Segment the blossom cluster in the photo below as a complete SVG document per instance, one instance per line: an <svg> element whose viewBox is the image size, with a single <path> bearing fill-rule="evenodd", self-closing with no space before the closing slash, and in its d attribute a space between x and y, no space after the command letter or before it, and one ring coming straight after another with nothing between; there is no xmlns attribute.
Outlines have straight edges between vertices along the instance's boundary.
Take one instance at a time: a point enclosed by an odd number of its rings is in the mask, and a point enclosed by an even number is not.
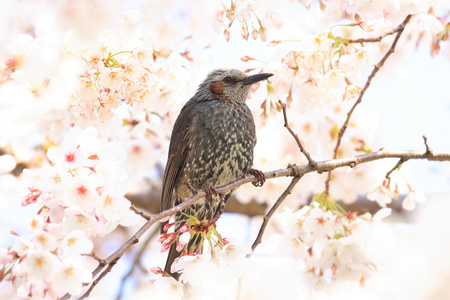
<svg viewBox="0 0 450 300"><path fill-rule="evenodd" d="M364 284L372 275L377 268L374 261L376 253L371 252L373 239L372 227L377 225L382 219L390 214L390 209L381 210L373 216L367 213L359 216L355 213L347 212L344 216L324 209L315 202L310 206L306 206L295 212L288 209L278 215L277 219L282 225L284 234L279 236L279 250L304 262L306 267L308 280L315 286L320 286L321 284L347 280Z"/></svg>
<svg viewBox="0 0 450 300"><path fill-rule="evenodd" d="M163 231L157 241L162 243L161 252L167 251L172 244L176 245L176 251L181 253L179 257L175 261L175 265L181 257L202 254L204 244L208 244L210 246L210 250L213 257L215 256L215 248L221 249L228 244L228 241L222 237L216 229L216 224L211 222L208 220L199 221L195 216L184 215L185 219L179 220L175 222L169 223L164 226ZM175 228L174 232L169 232L170 228Z"/></svg>
<svg viewBox="0 0 450 300"><path fill-rule="evenodd" d="M263 1L249 0L251 1L240 0L235 1L231 1L229 7L224 5L224 9L217 12L217 21L221 24L225 26L225 19L229 21L224 31L224 34L226 41L230 41L231 35L230 30L233 24L236 20L242 24L241 35L244 40L248 40L250 35L255 41L259 36L262 41L267 41L267 29L265 23L278 28L282 27L284 22L282 16L277 12L270 8L269 2L261 4ZM258 26L254 26L256 22Z"/></svg>
<svg viewBox="0 0 450 300"><path fill-rule="evenodd" d="M51 298L60 297L66 293L77 295L81 292L83 283L91 282L92 276L84 255L92 253L93 245L91 239L108 234L119 225L126 226L133 225L137 220L137 215L130 210L130 201L124 197L126 191L119 186L127 178L122 166L126 152L100 139L96 129L91 126L82 131L79 126L74 126L65 136L61 143L48 148L47 157L51 164L41 168L24 170L24 181L27 185L29 192L21 204L33 206L37 213L30 224L30 234L17 237L14 245L8 248L2 248L1 262L2 276L2 285L12 285L19 297L45 298L46 294Z"/></svg>
<svg viewBox="0 0 450 300"><path fill-rule="evenodd" d="M283 75L292 79L290 89L294 89L302 99L309 99L309 101L325 103L331 103L336 100L350 100L358 96L361 89L362 88L352 81L359 79L362 74L366 74L367 68L375 63L373 54L379 52L378 45L368 44L363 47L343 42L338 38L336 38L329 32L320 33L320 34L304 36L298 43L291 43L292 50L282 59L281 69ZM292 90L288 102L292 101Z"/></svg>
<svg viewBox="0 0 450 300"><path fill-rule="evenodd" d="M79 114L92 119L99 119L104 122L110 120L114 115L113 110L121 105L121 101L132 106L136 102L143 102L144 98L157 83L157 77L150 72L150 65L153 60L153 56L145 50L125 51L111 53L107 46L104 46L93 50L89 49L83 56L85 63L84 72L80 80L81 82L79 90L74 93L71 108Z"/></svg>
<svg viewBox="0 0 450 300"><path fill-rule="evenodd" d="M372 201L376 201L380 207L386 207L386 205L391 203L393 199L396 200L399 198L398 183L394 184L396 185L393 191L391 185L392 184L391 180L385 179L381 185L372 190L367 193L367 199ZM426 199L425 194L421 192L412 189L409 183L406 184L408 188L408 192L402 201L402 208L407 211L411 211L415 209L417 204L425 203Z"/></svg>
<svg viewBox="0 0 450 300"><path fill-rule="evenodd" d="M361 215L349 212L343 215L324 208L317 201L297 211L287 209L275 215L282 232L264 237L272 244L270 256L254 256L246 258L252 251L248 244L234 241L216 249L215 256L207 253L192 255L184 255L174 262L172 271L181 272L180 283L170 278L161 278L151 283L150 287L155 292L161 288L162 282L171 283L175 294L189 293L195 295L195 299L206 299L218 289L222 291L220 299L228 299L239 293L251 299L260 297L271 298L266 294L269 288L260 283L268 281L269 286L290 282L296 287L287 291L279 288L277 292L285 298L307 296L312 297L320 291L326 295L328 290L343 283L353 283L354 287L365 286L378 271L378 258L380 254L376 240L386 225L382 220L390 214L390 209L384 209L372 216L368 213ZM265 278L267 274L272 274L271 279ZM272 266L271 261L276 262Z"/></svg>
<svg viewBox="0 0 450 300"><path fill-rule="evenodd" d="M236 292L234 288L239 277L243 275L248 265L249 261L244 257L252 251L249 246L240 242L236 242L221 246L214 247L215 254L206 253L195 255L184 255L177 259L172 266L172 271L181 273L179 282L170 277L165 277L159 278L151 283L152 294L162 293L168 295L173 294L178 296L173 298L173 300L187 294L196 299L207 299L218 290L222 290L217 299L230 299ZM172 287L168 293L162 290L169 282Z"/></svg>
<svg viewBox="0 0 450 300"><path fill-rule="evenodd" d="M399 6L393 6L385 2L376 7L363 1L358 3L343 1L336 2L322 1L321 8L324 12L324 28L315 33L287 32L282 29L278 32L283 38L269 42L272 60L268 63L263 63L259 57L246 55L241 58L249 69L258 69L277 74L267 85L267 97L262 104L262 123L266 125L270 118L278 120L271 123L281 122L279 99L286 103L288 108L289 125L299 136L304 146L315 159L326 159L334 156L335 146L341 126L344 122L348 112L354 104L374 67L382 59L393 39L392 35L377 42L355 42L356 39L377 37L392 30L401 23L408 13L416 13L406 28L404 36L401 41L403 48L409 49L424 40L442 39L446 31L445 18L441 18L429 8L433 3L426 1L420 3L405 1ZM358 106L358 113L352 117L336 154L338 158L370 152L383 145L380 135L374 134L380 130L379 116ZM361 191L373 188L371 181L382 176L382 169L386 167L382 163L375 166L362 165L350 170L344 168L334 171L331 177L333 196L348 203L355 201ZM255 153L255 164L269 168L274 167L271 161L283 161L288 156L298 160L306 162L304 158L297 158L298 152L293 140L289 143L284 136L276 135L268 125L259 130L259 138ZM317 179L311 184L305 184L309 192L321 192L323 181ZM333 26L326 22L335 22L333 11L339 12L347 19L345 23ZM272 184L274 194L282 193L282 186ZM255 198L267 200L266 194L261 194ZM239 195L246 194L247 191L238 191ZM284 143L285 147L273 146ZM263 155L259 149L265 149ZM359 193L354 187L359 186ZM245 201L250 200L244 196Z"/></svg>

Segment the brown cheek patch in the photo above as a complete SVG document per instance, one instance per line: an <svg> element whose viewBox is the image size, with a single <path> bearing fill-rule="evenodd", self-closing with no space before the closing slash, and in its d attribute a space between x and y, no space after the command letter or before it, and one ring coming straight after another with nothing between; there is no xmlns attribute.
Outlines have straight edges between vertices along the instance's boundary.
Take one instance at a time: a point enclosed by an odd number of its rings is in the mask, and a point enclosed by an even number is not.
<svg viewBox="0 0 450 300"><path fill-rule="evenodd" d="M224 86L222 82L221 82L215 81L217 82L212 82L209 87L210 90L212 94L216 97L218 97L225 100L229 100L229 97L228 97L223 94L224 88Z"/></svg>

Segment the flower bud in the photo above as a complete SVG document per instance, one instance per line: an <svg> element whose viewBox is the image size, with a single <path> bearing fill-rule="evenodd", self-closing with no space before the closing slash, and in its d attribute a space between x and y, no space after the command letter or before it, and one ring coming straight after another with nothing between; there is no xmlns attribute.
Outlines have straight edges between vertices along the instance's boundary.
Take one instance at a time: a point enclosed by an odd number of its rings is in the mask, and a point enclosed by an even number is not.
<svg viewBox="0 0 450 300"><path fill-rule="evenodd" d="M266 41L267 39L267 29L264 27L260 27L259 33L262 41Z"/></svg>
<svg viewBox="0 0 450 300"><path fill-rule="evenodd" d="M224 35L227 42L231 41L230 40L230 31L227 29L224 30Z"/></svg>

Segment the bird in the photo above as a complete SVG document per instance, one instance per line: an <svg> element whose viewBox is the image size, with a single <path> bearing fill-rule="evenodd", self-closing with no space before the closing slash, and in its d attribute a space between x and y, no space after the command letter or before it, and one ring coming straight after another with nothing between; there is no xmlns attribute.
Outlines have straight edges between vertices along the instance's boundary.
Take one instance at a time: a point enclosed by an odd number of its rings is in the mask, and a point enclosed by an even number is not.
<svg viewBox="0 0 450 300"><path fill-rule="evenodd" d="M198 189L203 189L206 193L205 197L183 210L184 214L194 216L200 221L214 219L220 208L221 199L228 199L233 191L229 191L223 195L218 195L213 188L221 186L243 177L248 174L253 174L259 180L253 185L262 186L265 180L263 172L253 169L253 151L257 141L256 136L255 123L251 112L246 103L252 85L273 75L269 73L262 73L250 75L235 69L217 69L209 73L206 78L199 86L195 94L182 108L174 124L170 140L168 156L163 178L160 210L163 211L175 206L192 197ZM181 253L176 250L176 242L170 248L164 271L178 280L180 273L171 272L171 266L174 261ZM181 220L186 217L181 214L175 214L175 221ZM181 226L177 225L175 231Z"/></svg>

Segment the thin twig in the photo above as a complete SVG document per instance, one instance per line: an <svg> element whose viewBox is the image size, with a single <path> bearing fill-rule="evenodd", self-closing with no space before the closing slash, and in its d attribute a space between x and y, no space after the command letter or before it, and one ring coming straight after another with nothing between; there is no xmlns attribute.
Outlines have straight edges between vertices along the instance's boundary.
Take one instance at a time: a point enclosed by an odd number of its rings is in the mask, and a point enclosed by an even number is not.
<svg viewBox="0 0 450 300"><path fill-rule="evenodd" d="M142 217L148 221L151 217L151 216L145 213L137 208L136 207L136 206L132 204L130 207L130 209L134 211L134 212Z"/></svg>
<svg viewBox="0 0 450 300"><path fill-rule="evenodd" d="M123 288L128 278L132 275L134 270L136 266L141 266L141 260L142 256L146 249L149 243L159 232L158 228L156 228L146 239L142 245L141 244L138 252L134 258L130 268L129 270L122 278L120 286L119 291L116 297L116 300L120 300L122 297Z"/></svg>
<svg viewBox="0 0 450 300"><path fill-rule="evenodd" d="M350 39L344 41L347 43L368 43L379 42L387 36L397 33L403 30L403 27L407 24L404 22L398 26L394 29L380 36L372 38L366 38Z"/></svg>
<svg viewBox="0 0 450 300"><path fill-rule="evenodd" d="M121 257L117 257L117 258L110 262L107 267L91 284L91 285L85 293L84 295L79 298L79 299L83 299L89 297L90 294L95 287L100 281L103 277L104 277L109 273L120 258Z"/></svg>
<svg viewBox="0 0 450 300"><path fill-rule="evenodd" d="M426 149L426 154L432 154L432 150L429 145L428 142L428 140L426 136L424 134L423 136L424 142Z"/></svg>
<svg viewBox="0 0 450 300"><path fill-rule="evenodd" d="M301 152L304 154L308 161L311 166L315 167L317 163L312 159L310 155L306 150L301 143L299 138L297 134L293 131L289 125L288 119L287 117L286 104L284 104L280 99L278 102L282 108L283 112L284 120L284 125L295 140Z"/></svg>
<svg viewBox="0 0 450 300"><path fill-rule="evenodd" d="M270 171L264 173L266 179L285 177L300 177L307 173L316 172L321 173L328 172L337 168L348 166L355 166L359 164L365 163L386 158L422 159L426 159L430 161L450 161L450 153L440 152L435 152L428 154L421 151L388 151L383 149L381 150L352 157L329 160L320 162L314 167L309 164L301 166L289 166L288 168ZM108 271L114 266L113 261L120 259L123 255L132 245L136 244L144 233L156 223L163 219L180 212L206 196L206 193L201 189L196 195L174 207L154 215L126 242L115 252L104 260L108 266ZM247 175L245 177L215 189L218 193L225 193L228 191L233 190L246 183L259 181L254 175ZM99 265L93 272L94 278L104 269L105 265ZM71 295L66 295L61 299L68 299ZM83 296L79 299L83 299L87 296ZM102 277L107 273L102 273ZM88 290L92 291L92 287Z"/></svg>
<svg viewBox="0 0 450 300"><path fill-rule="evenodd" d="M299 176L295 176L297 177L294 177L289 185L286 189L271 208L268 213L264 216L259 232L252 246L252 252L247 255L247 258L251 257L251 256L254 252L257 246L262 242L262 238L264 234L267 225L272 216L282 203L285 199L292 191L295 186L299 181L301 177Z"/></svg>
<svg viewBox="0 0 450 300"><path fill-rule="evenodd" d="M391 170L386 173L385 178L389 180L390 180L390 176L392 172L398 169L402 164L408 160L409 159L401 158L397 163Z"/></svg>
<svg viewBox="0 0 450 300"><path fill-rule="evenodd" d="M105 265L108 263L105 260L99 257L93 252L89 254L84 254L84 256L87 256L92 258L98 261L100 265Z"/></svg>
<svg viewBox="0 0 450 300"><path fill-rule="evenodd" d="M397 34L390 48L385 55L380 61L377 65L375 65L363 88L362 89L357 100L353 106L347 114L347 117L344 123L340 129L337 139L336 146L335 146L333 158L336 159L338 154L339 146L340 148L342 138L348 126L351 117L353 113L356 108L361 102L364 95L366 91L370 85L372 80L388 58L394 51L398 41L402 34L406 25L409 21L411 19L411 15L408 15L402 23L389 34L397 33ZM331 178L331 173L329 173L325 184L325 193L329 195L329 189ZM385 37L385 35L380 37Z"/></svg>
<svg viewBox="0 0 450 300"><path fill-rule="evenodd" d="M396 28L397 35L388 51L378 64L374 68L367 81L360 93L358 98L351 109L347 114L347 117L343 125L340 129L339 134L337 139L337 143L335 147L334 154L333 158L337 158L337 153L340 146L341 140L346 130L349 123L350 118L352 115L356 107L362 100L362 98L370 85L372 80L388 58L394 51L397 43L406 25L409 21L412 15L408 15L403 22L403 23Z"/></svg>

